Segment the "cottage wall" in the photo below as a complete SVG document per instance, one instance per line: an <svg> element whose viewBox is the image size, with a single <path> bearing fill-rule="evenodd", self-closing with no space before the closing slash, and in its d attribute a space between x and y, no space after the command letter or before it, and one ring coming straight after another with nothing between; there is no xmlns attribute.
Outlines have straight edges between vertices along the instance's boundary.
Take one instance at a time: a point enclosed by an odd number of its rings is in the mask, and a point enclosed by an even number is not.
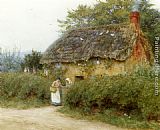
<svg viewBox="0 0 160 130"><path fill-rule="evenodd" d="M111 76L113 75L124 74L132 72L138 67L141 66L149 66L149 62L147 59L146 52L141 43L141 42L138 41L135 45L133 49L132 55L126 60L124 61L109 60L101 59L98 60L98 64L96 61L98 59L93 59L83 63L79 63L65 64L62 65L63 70L66 70L64 76L69 78L73 81L77 80L76 79L76 76L83 76L84 78L85 79L89 77L98 76L102 76L106 75Z"/></svg>

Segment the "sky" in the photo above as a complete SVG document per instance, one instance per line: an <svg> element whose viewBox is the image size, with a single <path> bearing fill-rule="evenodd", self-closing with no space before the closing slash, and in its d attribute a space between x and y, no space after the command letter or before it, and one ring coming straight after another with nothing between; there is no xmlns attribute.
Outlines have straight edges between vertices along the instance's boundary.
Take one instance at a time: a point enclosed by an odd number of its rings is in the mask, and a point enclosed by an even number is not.
<svg viewBox="0 0 160 130"><path fill-rule="evenodd" d="M29 51L33 49L39 51L45 51L48 47L52 43L59 38L59 32L58 34L59 29L57 19L64 20L67 14L67 10L75 9L79 4L83 4L92 5L94 4L96 0L0 0L0 47L4 49L8 49L12 50L13 48L17 48L21 51ZM156 4L155 8L160 9L160 0L151 0L152 3Z"/></svg>

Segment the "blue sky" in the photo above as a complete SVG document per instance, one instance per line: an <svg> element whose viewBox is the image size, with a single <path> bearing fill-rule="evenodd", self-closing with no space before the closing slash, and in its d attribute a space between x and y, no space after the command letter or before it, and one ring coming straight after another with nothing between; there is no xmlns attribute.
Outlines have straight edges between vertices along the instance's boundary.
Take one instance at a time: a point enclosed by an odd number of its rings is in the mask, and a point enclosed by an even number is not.
<svg viewBox="0 0 160 130"><path fill-rule="evenodd" d="M64 19L67 14L67 10L76 8L79 4L85 4L92 5L94 4L96 0L0 0L0 47L7 49L11 49L16 47L22 51L27 51L33 49L41 51L45 51L48 46L55 41L58 37L58 30L59 30L58 26L57 19ZM152 3L156 4L155 8L160 9L160 1L158 0L151 0Z"/></svg>

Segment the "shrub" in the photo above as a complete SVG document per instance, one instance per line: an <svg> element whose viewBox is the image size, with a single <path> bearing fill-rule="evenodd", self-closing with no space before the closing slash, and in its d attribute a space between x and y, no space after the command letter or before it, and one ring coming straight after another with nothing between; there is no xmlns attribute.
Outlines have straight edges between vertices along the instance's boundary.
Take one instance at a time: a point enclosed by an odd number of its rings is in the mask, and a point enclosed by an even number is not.
<svg viewBox="0 0 160 130"><path fill-rule="evenodd" d="M0 92L1 97L2 97L6 99L10 99L14 98L19 99L25 101L33 99L34 100L38 100L42 102L48 102L50 96L49 89L50 84L51 86L51 81L47 79L43 78L42 77L30 74L16 73L7 73L3 74L0 74L1 79Z"/></svg>
<svg viewBox="0 0 160 130"><path fill-rule="evenodd" d="M65 100L66 104L65 105L69 106L71 108L79 108L83 110L85 112L91 113L96 112L103 112L105 109L110 108L114 108L127 114L130 115L134 113L138 113L142 114L145 119L150 117L152 115L156 116L160 115L160 96L155 96L154 93L154 79L149 76L144 77L146 76L133 75L123 76L119 75L119 76L108 77L92 79L79 82L75 83L69 90L66 96Z"/></svg>

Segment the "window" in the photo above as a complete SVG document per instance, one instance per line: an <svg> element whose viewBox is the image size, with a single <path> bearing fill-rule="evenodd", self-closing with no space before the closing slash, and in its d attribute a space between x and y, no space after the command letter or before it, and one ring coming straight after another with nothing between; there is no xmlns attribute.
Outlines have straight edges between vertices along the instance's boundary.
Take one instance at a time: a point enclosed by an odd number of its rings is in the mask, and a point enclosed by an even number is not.
<svg viewBox="0 0 160 130"><path fill-rule="evenodd" d="M56 63L55 66L55 68L60 69L62 66L62 64L60 63Z"/></svg>
<svg viewBox="0 0 160 130"><path fill-rule="evenodd" d="M75 81L79 81L84 80L84 76L75 76Z"/></svg>

